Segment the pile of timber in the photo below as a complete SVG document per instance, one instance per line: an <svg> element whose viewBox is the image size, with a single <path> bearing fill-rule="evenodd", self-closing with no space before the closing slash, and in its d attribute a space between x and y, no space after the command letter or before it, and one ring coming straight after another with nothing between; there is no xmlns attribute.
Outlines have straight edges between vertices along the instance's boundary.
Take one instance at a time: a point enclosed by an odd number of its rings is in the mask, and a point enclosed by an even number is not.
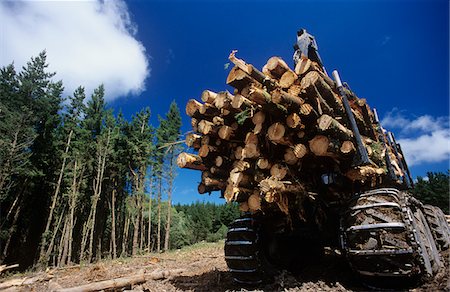
<svg viewBox="0 0 450 292"><path fill-rule="evenodd" d="M235 56L234 50L229 58L234 65L227 78L227 83L235 89L233 93L227 91L217 92L206 90L201 94L201 102L192 98L186 105L186 113L191 117L193 131L186 136L186 144L197 153L180 153L177 162L179 167L193 169L202 171L202 180L198 187L199 194L220 190L227 201L238 201L242 211L254 211L260 209L262 203L276 203L282 211L287 212L286 194L305 192L305 183L299 179L303 173L311 171L318 165L317 161L329 161L338 166L340 172L350 180L364 182L387 174L385 155L392 155L392 162L397 176L403 175L390 148L386 148L380 140L374 115L364 99L360 99L346 89L352 111L364 144L371 160L372 164L354 167L356 145L345 110L342 99L339 95L333 80L328 77L317 64L305 58L293 70L279 57L271 57L261 71Z"/></svg>

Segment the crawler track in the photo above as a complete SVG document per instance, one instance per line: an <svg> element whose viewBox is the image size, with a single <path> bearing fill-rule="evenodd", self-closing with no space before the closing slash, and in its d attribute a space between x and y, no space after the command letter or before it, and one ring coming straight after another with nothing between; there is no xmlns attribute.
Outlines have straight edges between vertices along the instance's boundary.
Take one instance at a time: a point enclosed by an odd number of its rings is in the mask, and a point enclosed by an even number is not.
<svg viewBox="0 0 450 292"><path fill-rule="evenodd" d="M355 197L350 205L350 209L343 218L342 227L342 244L345 250L350 264L355 271L362 276L369 279L394 277L406 279L420 279L432 276L443 265L429 227L419 206L414 206L409 200L409 195L392 188L382 188L363 193Z"/></svg>

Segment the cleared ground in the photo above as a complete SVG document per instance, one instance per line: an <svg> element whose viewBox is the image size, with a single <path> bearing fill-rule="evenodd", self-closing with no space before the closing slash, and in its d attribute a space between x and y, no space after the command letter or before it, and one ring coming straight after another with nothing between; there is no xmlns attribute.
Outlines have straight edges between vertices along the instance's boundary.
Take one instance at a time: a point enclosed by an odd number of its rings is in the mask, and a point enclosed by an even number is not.
<svg viewBox="0 0 450 292"><path fill-rule="evenodd" d="M257 291L365 291L369 289L361 285L353 275L341 256L328 249L326 255L294 276L286 272L282 272L276 279L275 283L255 288L236 285L227 270L223 255L223 242L216 243L202 243L179 250L160 254L150 254L137 257L113 260L107 260L94 264L69 267L58 269L50 269L44 272L39 272L8 276L3 279L3 284L14 279L27 280L35 283L15 286L7 290L14 291L49 291L78 286L105 280L142 274L149 274L160 271L166 271L176 273L157 280L149 280L142 284L130 285L117 291L127 290L142 291ZM448 253L446 257L447 261L446 268L430 283L408 291L450 291L448 263Z"/></svg>

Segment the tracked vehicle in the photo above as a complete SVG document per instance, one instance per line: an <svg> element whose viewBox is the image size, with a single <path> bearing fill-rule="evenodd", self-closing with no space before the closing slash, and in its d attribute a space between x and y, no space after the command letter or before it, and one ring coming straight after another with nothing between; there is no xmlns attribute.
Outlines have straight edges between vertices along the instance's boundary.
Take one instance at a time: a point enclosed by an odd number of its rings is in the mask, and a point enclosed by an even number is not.
<svg viewBox="0 0 450 292"><path fill-rule="evenodd" d="M193 99L187 103L186 112L192 119L193 132L187 135L186 144L193 150L178 155L178 166L202 171L202 180L198 187L199 194L217 191L229 202L238 202L244 215L230 225L225 245L225 259L235 281L244 284L258 284L270 278L280 269L296 270L321 254L325 246L340 250L345 256L352 269L367 283L394 281L398 283L430 279L443 267L445 259L440 255L450 246L450 231L443 212L437 207L422 204L408 193L413 184L402 150L392 133L385 130L380 123L376 110L370 108L365 99L357 97L347 84L343 84L336 70L330 78L320 58L314 38L304 30L299 30L294 48L294 69L279 57L271 57L261 71L237 57L234 50L229 57L234 66L228 74L227 83L235 90L222 92L202 91L201 102Z"/></svg>

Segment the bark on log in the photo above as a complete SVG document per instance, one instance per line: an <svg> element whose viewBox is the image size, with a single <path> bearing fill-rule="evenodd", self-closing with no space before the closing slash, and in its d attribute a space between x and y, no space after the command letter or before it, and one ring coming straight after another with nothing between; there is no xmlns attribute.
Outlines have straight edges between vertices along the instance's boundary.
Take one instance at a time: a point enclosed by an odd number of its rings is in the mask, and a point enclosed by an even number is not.
<svg viewBox="0 0 450 292"><path fill-rule="evenodd" d="M257 104L262 105L266 104L271 102L272 98L270 94L265 90L257 87L253 84L250 84L252 85L246 87L241 91L242 95L246 96L249 100Z"/></svg>
<svg viewBox="0 0 450 292"><path fill-rule="evenodd" d="M238 67L236 66L234 67L233 67L228 76L226 82L229 85L239 90L241 90L253 82L253 79L249 77L247 73L246 73Z"/></svg>
<svg viewBox="0 0 450 292"><path fill-rule="evenodd" d="M198 154L200 157L204 158L208 156L213 152L216 152L217 154L218 150L217 147L215 147L210 145L204 144L200 147Z"/></svg>
<svg viewBox="0 0 450 292"><path fill-rule="evenodd" d="M197 155L183 152L184 153L179 154L178 158L177 159L177 165L181 168L185 168L197 170L202 170L202 171L207 169L203 163L201 157Z"/></svg>
<svg viewBox="0 0 450 292"><path fill-rule="evenodd" d="M242 95L241 94L237 94L232 98L231 105L234 109L239 109L243 110L246 107L251 107L255 105L253 102Z"/></svg>
<svg viewBox="0 0 450 292"><path fill-rule="evenodd" d="M337 132L341 134L347 139L351 139L353 136L353 132L344 126L335 119L328 115L324 114L318 119L317 123L320 130L325 131L329 129L333 129Z"/></svg>
<svg viewBox="0 0 450 292"><path fill-rule="evenodd" d="M212 192L213 191L218 191L221 189L215 186L207 186L203 183L200 183L197 189L199 194L203 194Z"/></svg>
<svg viewBox="0 0 450 292"><path fill-rule="evenodd" d="M199 149L201 147L202 143L202 136L194 133L191 133L186 135L185 144L189 147L191 147L195 149Z"/></svg>
<svg viewBox="0 0 450 292"><path fill-rule="evenodd" d="M257 69L252 65L248 64L244 61L235 57L235 53L238 51L232 51L229 56L229 60L232 62L244 72L249 76L260 83L261 84L268 88L268 90L272 90L276 85L276 83L274 80L270 80L265 74Z"/></svg>
<svg viewBox="0 0 450 292"><path fill-rule="evenodd" d="M220 110L211 104L205 103L206 104L202 104L198 110L198 111L200 114L201 115L196 115L203 118L206 117L214 117L220 114Z"/></svg>
<svg viewBox="0 0 450 292"><path fill-rule="evenodd" d="M292 110L296 110L297 109L303 104L304 104L304 100L298 96L292 95L280 89L277 89L272 92L272 102L275 103L280 104Z"/></svg>

